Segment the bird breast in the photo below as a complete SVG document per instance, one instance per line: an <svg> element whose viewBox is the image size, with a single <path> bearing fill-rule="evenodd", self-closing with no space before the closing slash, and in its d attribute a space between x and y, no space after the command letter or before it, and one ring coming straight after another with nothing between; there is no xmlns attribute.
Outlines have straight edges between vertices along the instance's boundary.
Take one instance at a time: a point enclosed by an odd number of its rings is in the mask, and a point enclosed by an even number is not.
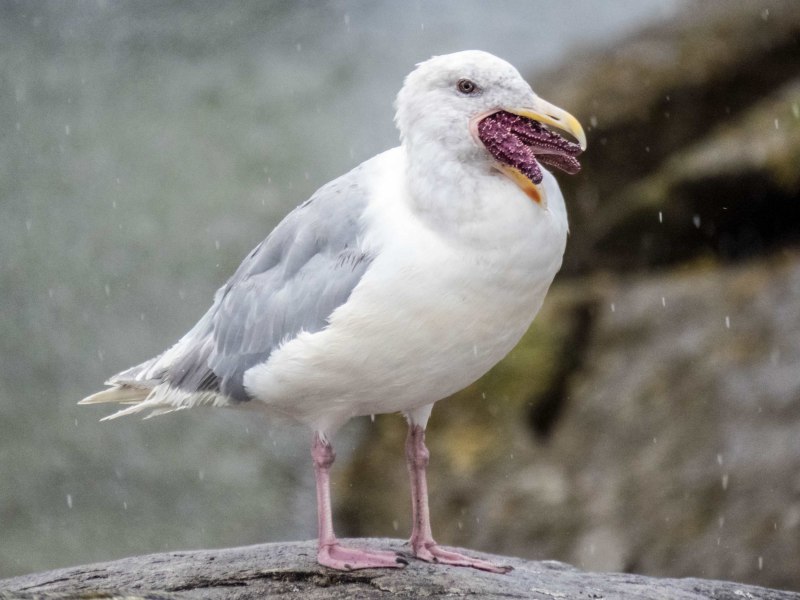
<svg viewBox="0 0 800 600"><path fill-rule="evenodd" d="M345 304L333 311L327 328L314 334L303 333L276 350L265 365L252 368L244 380L251 394L266 404L313 426L361 415L408 410L440 399L472 383L506 355L524 334L539 308L562 259L567 225L560 215L535 205L514 186L499 189L516 194L503 207L501 198L490 199L500 208L482 212L482 222L463 223L463 234L438 231L416 214L406 201L402 184L387 185L387 178L379 178L383 190L367 209L364 245L371 245L376 258Z"/></svg>

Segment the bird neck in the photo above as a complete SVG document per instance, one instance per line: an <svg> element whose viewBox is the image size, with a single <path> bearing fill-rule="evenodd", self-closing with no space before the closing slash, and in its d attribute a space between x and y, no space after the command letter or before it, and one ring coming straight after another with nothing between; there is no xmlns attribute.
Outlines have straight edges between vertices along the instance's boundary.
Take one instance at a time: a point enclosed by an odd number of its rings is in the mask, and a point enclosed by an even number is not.
<svg viewBox="0 0 800 600"><path fill-rule="evenodd" d="M451 229L458 230L463 224L474 222L482 213L481 188L481 179L491 172L491 164L477 157L468 150L461 156L445 149L441 143L428 142L411 146L403 144L406 167L406 183L411 210L422 220L435 229L444 232Z"/></svg>

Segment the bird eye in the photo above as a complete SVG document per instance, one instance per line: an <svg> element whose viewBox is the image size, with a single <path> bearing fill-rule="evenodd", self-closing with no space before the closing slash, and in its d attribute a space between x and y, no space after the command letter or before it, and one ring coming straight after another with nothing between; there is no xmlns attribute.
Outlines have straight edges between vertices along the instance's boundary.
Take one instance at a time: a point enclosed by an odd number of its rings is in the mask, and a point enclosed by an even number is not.
<svg viewBox="0 0 800 600"><path fill-rule="evenodd" d="M463 94L470 95L475 94L479 92L479 87L472 81L468 79L463 78L457 81L456 87L458 91Z"/></svg>

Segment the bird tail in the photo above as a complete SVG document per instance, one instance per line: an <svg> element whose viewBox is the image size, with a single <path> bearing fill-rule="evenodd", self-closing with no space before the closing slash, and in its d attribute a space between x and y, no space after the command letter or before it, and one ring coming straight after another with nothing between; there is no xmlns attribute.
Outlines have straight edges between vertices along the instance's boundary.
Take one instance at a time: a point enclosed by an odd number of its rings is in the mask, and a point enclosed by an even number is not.
<svg viewBox="0 0 800 600"><path fill-rule="evenodd" d="M211 391L189 392L176 388L166 383L159 384L152 388L113 383L110 389L104 390L91 395L78 402L79 405L85 405L105 403L115 403L129 406L99 420L106 421L125 416L149 411L145 419L195 407L206 406L226 407L231 405L231 400L226 396Z"/></svg>
<svg viewBox="0 0 800 600"><path fill-rule="evenodd" d="M105 403L133 404L137 404L145 400L151 390L149 389L138 388L129 386L114 386L114 387L94 393L78 402L79 405L85 405Z"/></svg>
<svg viewBox="0 0 800 600"><path fill-rule="evenodd" d="M137 387L126 385L114 385L113 387L93 394L85 398L78 402L79 405L87 405L105 403L111 403L127 405L131 405L101 419L103 421L113 419L130 414L137 413L152 407L149 407L146 402L152 393L152 389Z"/></svg>

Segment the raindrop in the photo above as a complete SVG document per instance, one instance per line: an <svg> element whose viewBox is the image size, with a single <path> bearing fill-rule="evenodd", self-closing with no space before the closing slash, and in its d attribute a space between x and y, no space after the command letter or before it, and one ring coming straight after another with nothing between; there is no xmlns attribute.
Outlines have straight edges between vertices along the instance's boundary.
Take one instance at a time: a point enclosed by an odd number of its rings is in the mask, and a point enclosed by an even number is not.
<svg viewBox="0 0 800 600"><path fill-rule="evenodd" d="M659 211L658 215L659 223L663 223L663 212L661 211Z"/></svg>
<svg viewBox="0 0 800 600"><path fill-rule="evenodd" d="M767 21L769 18L769 14L770 12L768 8L766 9L764 9L761 13L761 18L765 21Z"/></svg>
<svg viewBox="0 0 800 600"><path fill-rule="evenodd" d="M301 52L302 50L302 44L297 42L296 47L297 52Z"/></svg>
<svg viewBox="0 0 800 600"><path fill-rule="evenodd" d="M730 318L727 314L725 317L725 325L727 329L730 329Z"/></svg>
<svg viewBox="0 0 800 600"><path fill-rule="evenodd" d="M67 494L66 496L66 500L68 508L71 509L73 508L73 499L71 494Z"/></svg>
<svg viewBox="0 0 800 600"><path fill-rule="evenodd" d="M695 227L699 229L701 224L701 218L699 215L695 214L692 220Z"/></svg>
<svg viewBox="0 0 800 600"><path fill-rule="evenodd" d="M51 300L54 296L54 291L52 288L48 288L48 295Z"/></svg>
<svg viewBox="0 0 800 600"><path fill-rule="evenodd" d="M722 528L724 526L725 522L725 518L724 516L720 516L718 520L718 524L719 528Z"/></svg>
<svg viewBox="0 0 800 600"><path fill-rule="evenodd" d="M104 291L106 296L109 297L110 297L110 287L108 283L107 282L104 286Z"/></svg>
<svg viewBox="0 0 800 600"><path fill-rule="evenodd" d="M717 453L717 461L720 466L723 464L723 458L722 454Z"/></svg>
<svg viewBox="0 0 800 600"><path fill-rule="evenodd" d="M775 365L779 363L781 357L781 353L780 349L776 348L775 347L770 354L770 360L773 365Z"/></svg>
<svg viewBox="0 0 800 600"><path fill-rule="evenodd" d="M774 121L774 126L777 131L780 127L779 123L779 119L775 118Z"/></svg>
<svg viewBox="0 0 800 600"><path fill-rule="evenodd" d="M664 308L666 307L666 303L665 298L663 295L661 298L661 303Z"/></svg>
<svg viewBox="0 0 800 600"><path fill-rule="evenodd" d="M463 530L463 522L460 520L457 521L457 526L459 530Z"/></svg>
<svg viewBox="0 0 800 600"><path fill-rule="evenodd" d="M722 488L723 490L727 490L729 481L729 476L727 473L722 475Z"/></svg>
<svg viewBox="0 0 800 600"><path fill-rule="evenodd" d="M123 501L123 509L126 510L128 509L128 506L127 501Z"/></svg>
<svg viewBox="0 0 800 600"><path fill-rule="evenodd" d="M65 127L65 133L68 137L70 135L71 131L70 125L68 124L66 124Z"/></svg>
<svg viewBox="0 0 800 600"><path fill-rule="evenodd" d="M598 120L595 114L590 117L590 124L593 128L598 126Z"/></svg>
<svg viewBox="0 0 800 600"><path fill-rule="evenodd" d="M220 250L220 242L219 240L215 240L214 245L216 250Z"/></svg>
<svg viewBox="0 0 800 600"><path fill-rule="evenodd" d="M398 531L399 527L399 524L397 520L393 520L392 522L392 526L394 530L394 531Z"/></svg>
<svg viewBox="0 0 800 600"><path fill-rule="evenodd" d="M28 218L25 222L25 226L27 231L31 231L32 223L33 222L29 219Z"/></svg>
<svg viewBox="0 0 800 600"><path fill-rule="evenodd" d="M758 568L759 570L763 570L763 556L759 556L758 559Z"/></svg>
<svg viewBox="0 0 800 600"><path fill-rule="evenodd" d="M344 24L349 31L350 23L350 18L349 14L346 13L344 16Z"/></svg>
<svg viewBox="0 0 800 600"><path fill-rule="evenodd" d="M198 477L200 481L204 481L204 472L203 470L199 470L198 473Z"/></svg>
<svg viewBox="0 0 800 600"><path fill-rule="evenodd" d="M21 124L20 122L16 122L15 125L16 131L20 131L21 129Z"/></svg>
<svg viewBox="0 0 800 600"><path fill-rule="evenodd" d="M74 420L74 424L77 428L78 424L78 420L76 417Z"/></svg>
<svg viewBox="0 0 800 600"><path fill-rule="evenodd" d="M610 308L611 312L615 312L615 303L611 302L613 303L610 303Z"/></svg>
<svg viewBox="0 0 800 600"><path fill-rule="evenodd" d="M796 119L800 119L800 104L796 103L792 103L792 111L793 115Z"/></svg>
<svg viewBox="0 0 800 600"><path fill-rule="evenodd" d="M373 413L374 414L370 414L370 418L371 422L375 423L375 414Z"/></svg>

